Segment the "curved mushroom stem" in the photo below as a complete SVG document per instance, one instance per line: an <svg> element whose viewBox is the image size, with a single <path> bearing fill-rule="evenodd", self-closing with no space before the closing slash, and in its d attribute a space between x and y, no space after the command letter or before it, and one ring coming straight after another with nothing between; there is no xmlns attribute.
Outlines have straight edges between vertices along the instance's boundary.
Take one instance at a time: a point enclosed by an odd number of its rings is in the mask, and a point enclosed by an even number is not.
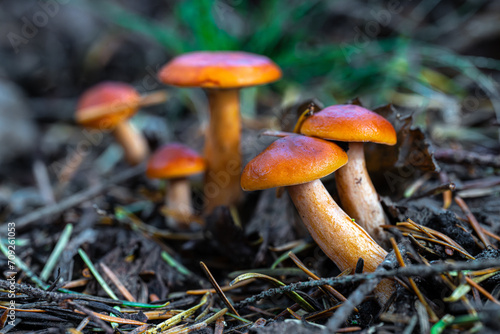
<svg viewBox="0 0 500 334"><path fill-rule="evenodd" d="M149 153L149 148L146 139L127 121L126 121L119 124L113 129L113 133L116 139L121 145L124 151L126 161L132 165L137 165L145 160Z"/></svg>
<svg viewBox="0 0 500 334"><path fill-rule="evenodd" d="M361 256L364 260L364 265L365 271L370 272L374 271L378 265L382 262L388 253L376 243L358 224L354 223L351 219L335 202L325 188L320 180L316 180L304 184L288 186L287 189L304 223L315 241L330 259L343 271L347 269L355 269L357 262Z"/></svg>
<svg viewBox="0 0 500 334"><path fill-rule="evenodd" d="M222 205L231 205L236 203L241 195L240 181L241 165L240 139L241 135L241 125L239 105L239 89L233 89L219 90L215 89L207 89L210 111L210 120L205 143L205 155L207 163L207 168L205 179L206 212L210 213L215 207Z"/></svg>
<svg viewBox="0 0 500 334"><path fill-rule="evenodd" d="M349 143L348 158L348 163L335 172L335 177L342 206L347 213L351 217L373 237L379 244L383 245L387 243L387 235L380 226L387 223L387 219L382 207L377 193L367 172L363 147L363 143Z"/></svg>
<svg viewBox="0 0 500 334"><path fill-rule="evenodd" d="M308 183L286 187L288 192L309 232L317 244L330 259L343 271L350 268L354 271L359 257L364 259L364 271L372 273L385 258L387 252L374 241L360 226L353 222L350 218L335 202L325 188L319 179ZM387 280L382 280L375 290L376 297L380 304L384 304L388 300L394 289L393 283Z"/></svg>
<svg viewBox="0 0 500 334"><path fill-rule="evenodd" d="M174 179L170 179L169 184L166 195L166 205L169 210L178 214L180 219L177 220L175 225L183 229L188 228L189 224L189 218L193 215L191 193L189 181L187 178L176 178Z"/></svg>

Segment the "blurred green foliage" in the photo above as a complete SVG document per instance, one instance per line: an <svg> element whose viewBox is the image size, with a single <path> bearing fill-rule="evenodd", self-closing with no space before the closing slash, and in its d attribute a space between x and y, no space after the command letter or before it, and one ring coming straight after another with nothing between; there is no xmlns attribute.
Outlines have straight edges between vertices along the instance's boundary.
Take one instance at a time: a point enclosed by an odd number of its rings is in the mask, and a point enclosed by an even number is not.
<svg viewBox="0 0 500 334"><path fill-rule="evenodd" d="M337 23L330 20L341 15L333 15L331 3L347 0L327 1L316 0L298 1L268 0L264 1L222 0L182 0L168 2L172 9L163 19L145 17L111 1L93 2L93 10L107 20L127 29L144 35L162 45L170 56L196 50L240 50L267 55L281 66L285 73L284 79L274 86L283 91L290 87L298 87L303 95L318 98L326 104L343 102L356 96L369 96L372 104L387 103L393 91L416 93L430 99L436 94L451 94L464 97L469 84L479 86L490 97L497 94L494 82L476 68L479 61L485 66L500 69L499 61L461 56L425 41L412 38L417 22L409 22L403 27L391 27L390 33L371 37L361 34L350 42L338 41L342 31L333 36L325 35L326 28ZM355 20L350 24L339 25L339 29L350 30L357 28L367 30ZM453 77L440 73L440 68L447 68L446 73L453 73ZM424 12L428 8L416 8ZM423 1L423 5L433 2Z"/></svg>

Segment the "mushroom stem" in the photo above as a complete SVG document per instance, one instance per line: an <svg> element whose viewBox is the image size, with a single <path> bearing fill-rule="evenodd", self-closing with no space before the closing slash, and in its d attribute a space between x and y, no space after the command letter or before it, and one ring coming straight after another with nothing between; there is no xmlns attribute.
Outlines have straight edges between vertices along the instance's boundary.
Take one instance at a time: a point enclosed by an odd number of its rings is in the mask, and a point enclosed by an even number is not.
<svg viewBox="0 0 500 334"><path fill-rule="evenodd" d="M193 213L192 207L191 192L189 182L187 178L176 178L170 180L166 195L166 205L168 209L179 214L183 219L177 221L176 225L182 228L187 227L186 225L189 221L189 217L191 217Z"/></svg>
<svg viewBox="0 0 500 334"><path fill-rule="evenodd" d="M351 220L349 216L337 205L325 188L320 180L287 187L289 194L310 234L321 249L337 266L342 271L349 269L354 270L359 258L364 258L364 272L373 272L385 258L387 252L374 241L365 230ZM377 286L374 291L375 296L380 305L384 305L389 299L395 289L393 282L384 278Z"/></svg>
<svg viewBox="0 0 500 334"><path fill-rule="evenodd" d="M144 161L149 153L148 145L145 139L128 121L124 121L119 124L113 129L113 133L116 139L121 145L123 147L125 158L128 163L132 165L136 165Z"/></svg>
<svg viewBox="0 0 500 334"><path fill-rule="evenodd" d="M348 163L340 169L336 171L335 176L340 199L343 207L349 216L355 219L356 223L365 229L381 246L387 242L387 236L380 226L387 223L387 219L383 210L377 193L367 172L363 147L363 143L353 142L349 143L348 158Z"/></svg>
<svg viewBox="0 0 500 334"><path fill-rule="evenodd" d="M205 179L206 197L207 201L206 206L206 212L210 212L216 207L222 205L231 205L236 203L240 197L241 191L239 180L241 171L241 157L240 148L241 126L239 107L239 89L207 89L210 111L210 119L209 126L206 137L205 150L205 155L207 163L207 169Z"/></svg>
<svg viewBox="0 0 500 334"><path fill-rule="evenodd" d="M341 271L348 269L355 269L358 259L363 257L364 263L364 270L368 272L373 272L376 268L384 259L388 253L376 243L360 226L353 222L350 218L335 202L325 188L320 180L316 180L306 183L287 187L288 192L309 232L318 245L333 262L338 266Z"/></svg>

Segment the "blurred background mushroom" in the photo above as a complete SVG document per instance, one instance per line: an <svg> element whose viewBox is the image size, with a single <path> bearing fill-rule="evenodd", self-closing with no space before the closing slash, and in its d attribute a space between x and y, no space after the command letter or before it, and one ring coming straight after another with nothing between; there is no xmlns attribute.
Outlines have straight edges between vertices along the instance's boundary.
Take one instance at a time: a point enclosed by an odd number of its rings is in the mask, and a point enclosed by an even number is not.
<svg viewBox="0 0 500 334"><path fill-rule="evenodd" d="M168 185L166 189L165 203L171 218L172 226L182 229L186 229L193 218L194 210L193 210L191 189L188 177L205 172L206 166L204 158L194 150L180 143L169 143L161 147L149 158L146 173L149 178L163 179L168 181Z"/></svg>
<svg viewBox="0 0 500 334"><path fill-rule="evenodd" d="M107 131L112 133L123 149L126 161L132 165L136 165L145 160L149 152L148 144L143 136L129 123L129 119L138 111L140 104L140 96L136 90L131 86L127 84L118 82L103 82L89 89L80 97L75 115L76 121L83 126L105 132Z"/></svg>

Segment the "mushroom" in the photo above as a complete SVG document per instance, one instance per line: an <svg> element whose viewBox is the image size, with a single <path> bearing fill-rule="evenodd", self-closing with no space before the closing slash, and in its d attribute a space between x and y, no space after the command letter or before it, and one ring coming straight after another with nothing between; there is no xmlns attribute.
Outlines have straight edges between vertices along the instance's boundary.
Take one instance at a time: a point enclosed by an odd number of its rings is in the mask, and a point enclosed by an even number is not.
<svg viewBox="0 0 500 334"><path fill-rule="evenodd" d="M125 83L108 81L99 84L85 91L78 101L75 117L77 122L85 127L107 131L112 131L116 139L121 145L124 151L126 161L133 165L138 164L144 160L150 152L145 138L133 128L128 119L134 115L138 110L142 106L154 104L162 102L166 100L166 93L160 92L142 96L130 85Z"/></svg>
<svg viewBox="0 0 500 334"><path fill-rule="evenodd" d="M365 271L372 272L384 259L387 254L377 243L336 204L319 179L335 171L347 162L347 154L336 144L321 139L298 135L290 135L277 140L247 164L242 173L241 180L241 187L247 191L258 190L276 187L286 187L289 194L310 234L319 246L325 253L342 271L350 268L354 270L359 258L363 258Z"/></svg>
<svg viewBox="0 0 500 334"><path fill-rule="evenodd" d="M391 123L381 116L371 111L356 105L334 105L320 111L307 118L302 124L300 132L305 135L331 140L349 142L348 156L349 162L337 171L335 176L340 199L344 210L377 241L382 244L386 241L385 233L380 226L385 224L387 219L380 203L378 195L373 185L366 168L363 147L363 142L372 142L389 145L395 145L397 140L396 133Z"/></svg>
<svg viewBox="0 0 500 334"><path fill-rule="evenodd" d="M190 185L187 177L192 175L201 173L205 171L205 161L197 152L182 144L178 143L170 143L155 151L148 161L146 172L147 177L154 178L169 179L169 184L166 196L166 203L167 209L177 213L180 218L177 221L179 227L186 228L193 213Z"/></svg>
<svg viewBox="0 0 500 334"><path fill-rule="evenodd" d="M267 57L243 52L193 52L176 57L162 68L159 73L160 80L166 84L184 87L203 87L208 95L210 115L210 121L206 136L204 153L207 163L205 182L206 211L210 212L219 205L231 205L236 203L241 195L239 180L241 169L241 157L240 148L241 126L239 100L239 88L269 83L278 80L281 76L281 69Z"/></svg>
<svg viewBox="0 0 500 334"><path fill-rule="evenodd" d="M357 224L336 204L319 179L335 171L347 162L347 154L335 144L321 139L298 135L289 135L275 141L266 149L248 163L242 172L241 181L241 187L247 191L260 190L275 187L286 187L289 194L299 214L312 237L322 250L337 266L342 271L349 269L354 270L360 257L364 259L364 272L373 272L385 258L387 252L374 241L363 228ZM390 280L384 279L375 288L375 296L380 305L384 305L389 299L394 290L394 285Z"/></svg>

